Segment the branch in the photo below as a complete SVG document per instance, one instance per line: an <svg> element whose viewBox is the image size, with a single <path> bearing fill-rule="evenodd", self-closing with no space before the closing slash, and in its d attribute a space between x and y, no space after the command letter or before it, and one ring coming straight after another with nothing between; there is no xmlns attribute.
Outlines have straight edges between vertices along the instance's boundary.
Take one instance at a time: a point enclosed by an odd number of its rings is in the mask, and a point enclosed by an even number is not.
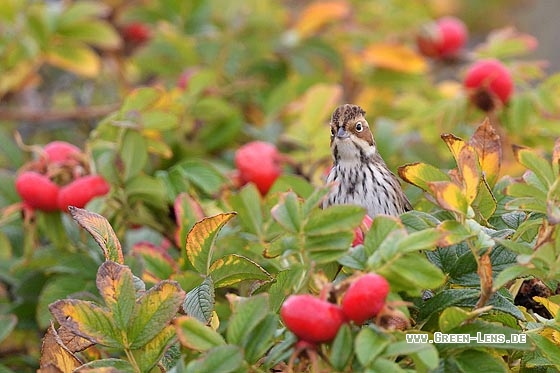
<svg viewBox="0 0 560 373"><path fill-rule="evenodd" d="M0 120L15 121L24 121L36 123L70 120L84 120L97 118L105 116L116 110L120 107L120 103L115 104L103 105L76 108L72 110L35 110L21 109L17 110L9 109L0 109Z"/></svg>

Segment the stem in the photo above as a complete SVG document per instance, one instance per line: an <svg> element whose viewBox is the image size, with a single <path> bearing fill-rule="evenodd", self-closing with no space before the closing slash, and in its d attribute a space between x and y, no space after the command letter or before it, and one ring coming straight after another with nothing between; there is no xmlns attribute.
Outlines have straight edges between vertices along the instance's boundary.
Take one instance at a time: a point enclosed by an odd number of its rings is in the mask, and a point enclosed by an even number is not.
<svg viewBox="0 0 560 373"><path fill-rule="evenodd" d="M141 373L141 370L133 355L131 350L127 348L124 350L127 357L135 372L140 373Z"/></svg>

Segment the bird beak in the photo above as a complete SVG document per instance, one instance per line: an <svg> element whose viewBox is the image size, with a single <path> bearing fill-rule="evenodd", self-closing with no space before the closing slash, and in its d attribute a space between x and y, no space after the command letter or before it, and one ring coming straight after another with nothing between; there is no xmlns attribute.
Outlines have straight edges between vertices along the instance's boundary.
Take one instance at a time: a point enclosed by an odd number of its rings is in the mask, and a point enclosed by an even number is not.
<svg viewBox="0 0 560 373"><path fill-rule="evenodd" d="M349 137L349 133L347 132L345 128L341 127L339 127L336 137L339 138L344 139Z"/></svg>

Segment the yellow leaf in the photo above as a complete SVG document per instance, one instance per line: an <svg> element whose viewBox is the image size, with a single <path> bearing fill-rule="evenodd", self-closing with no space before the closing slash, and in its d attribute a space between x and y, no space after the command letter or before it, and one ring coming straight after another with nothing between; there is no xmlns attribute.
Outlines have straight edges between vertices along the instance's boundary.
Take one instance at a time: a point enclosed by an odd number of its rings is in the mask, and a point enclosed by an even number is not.
<svg viewBox="0 0 560 373"><path fill-rule="evenodd" d="M405 181L426 191L430 191L429 182L445 181L449 181L449 177L444 172L437 168L428 164L418 162L416 163L409 164L399 167L398 172L399 176Z"/></svg>
<svg viewBox="0 0 560 373"><path fill-rule="evenodd" d="M45 371L53 371L52 366L62 372L72 372L76 368L82 365L82 363L64 344L58 335L54 327L51 322L51 325L48 329L43 339L41 351L40 365L41 369L45 369Z"/></svg>
<svg viewBox="0 0 560 373"><path fill-rule="evenodd" d="M53 44L47 52L46 51L45 60L50 64L65 70L69 71L87 78L93 78L99 73L101 63L98 55L89 47L81 43L65 43L63 44Z"/></svg>
<svg viewBox="0 0 560 373"><path fill-rule="evenodd" d="M437 202L442 208L459 213L466 216L469 205L460 187L454 183L443 181L433 182L428 183L431 192L435 197Z"/></svg>
<svg viewBox="0 0 560 373"><path fill-rule="evenodd" d="M235 211L228 213L222 213L211 217L205 218L195 224L189 232L187 236L186 245L186 250L187 258L198 272L203 274L207 274L211 264L214 240L221 229L228 221L236 215Z"/></svg>
<svg viewBox="0 0 560 373"><path fill-rule="evenodd" d="M405 73L421 73L426 72L428 66L425 59L414 50L404 45L385 43L380 43L378 44L373 44L366 48L363 53L363 57L365 62L377 67Z"/></svg>
<svg viewBox="0 0 560 373"><path fill-rule="evenodd" d="M339 0L335 0L333 1L317 1L310 4L303 10L296 24L295 28L301 36L308 36L310 35L328 23L343 19L350 14L350 6L347 1Z"/></svg>
<svg viewBox="0 0 560 373"><path fill-rule="evenodd" d="M537 296L533 296L533 300L539 303L545 307L555 319L558 314L558 312L560 308L559 304L553 302L550 298L546 298Z"/></svg>
<svg viewBox="0 0 560 373"><path fill-rule="evenodd" d="M489 119L487 117L477 129L469 141L469 143L475 150L478 155L479 162L481 169L485 176L487 183L492 187L494 186L498 178L501 166L502 156L502 150L499 136L494 128L490 123Z"/></svg>
<svg viewBox="0 0 560 373"><path fill-rule="evenodd" d="M477 155L473 147L467 145L462 148L459 154L458 163L458 167L460 171L464 193L465 196L469 205L473 202L477 195L480 182L480 174Z"/></svg>
<svg viewBox="0 0 560 373"><path fill-rule="evenodd" d="M441 137L442 139L446 144L452 153L453 156L456 162L458 162L459 154L461 150L465 145L465 142L460 138L452 134L442 134Z"/></svg>

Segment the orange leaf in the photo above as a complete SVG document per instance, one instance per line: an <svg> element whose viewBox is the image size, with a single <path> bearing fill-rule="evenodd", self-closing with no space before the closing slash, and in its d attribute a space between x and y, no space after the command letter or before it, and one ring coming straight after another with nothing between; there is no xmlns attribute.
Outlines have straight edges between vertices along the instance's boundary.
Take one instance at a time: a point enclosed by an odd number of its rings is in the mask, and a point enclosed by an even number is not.
<svg viewBox="0 0 560 373"><path fill-rule="evenodd" d="M489 119L487 117L477 129L469 141L469 144L477 151L480 166L490 187L494 186L499 175L502 157L502 150L499 136L494 128L490 123Z"/></svg>
<svg viewBox="0 0 560 373"><path fill-rule="evenodd" d="M296 24L295 28L301 36L309 36L323 26L331 22L340 20L346 17L350 14L350 6L347 1L337 0L332 1L317 1L310 4L303 10Z"/></svg>
<svg viewBox="0 0 560 373"><path fill-rule="evenodd" d="M431 165L417 162L415 163L405 165L398 168L398 174L403 180L424 190L425 191L430 191L429 182L445 181L449 181L449 177L442 171Z"/></svg>
<svg viewBox="0 0 560 373"><path fill-rule="evenodd" d="M366 48L363 53L363 57L365 62L377 67L405 73L421 73L426 72L428 66L424 58L412 49L406 46L398 44L382 43L377 44L373 44Z"/></svg>
<svg viewBox="0 0 560 373"><path fill-rule="evenodd" d="M429 187L437 202L442 208L459 213L466 216L469 205L460 187L454 183L443 181L438 182L432 182L428 183Z"/></svg>
<svg viewBox="0 0 560 373"><path fill-rule="evenodd" d="M41 351L40 366L40 371L44 370L45 372L52 371L53 367L58 369L53 371L68 372L72 372L76 368L82 365L82 363L64 344L58 335L52 323L48 329L43 339Z"/></svg>

